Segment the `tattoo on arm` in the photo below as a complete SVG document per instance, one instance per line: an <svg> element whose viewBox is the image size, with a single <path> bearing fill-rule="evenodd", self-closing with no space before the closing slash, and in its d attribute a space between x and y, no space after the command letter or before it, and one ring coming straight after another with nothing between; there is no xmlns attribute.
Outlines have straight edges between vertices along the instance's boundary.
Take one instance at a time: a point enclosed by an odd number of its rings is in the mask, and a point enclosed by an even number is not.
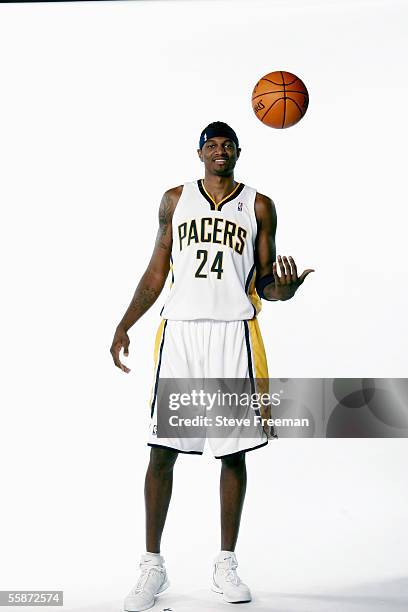
<svg viewBox="0 0 408 612"><path fill-rule="evenodd" d="M166 242L166 238L169 227L169 224L171 227L171 214L172 210L170 197L165 193L162 199L159 210L159 225L158 246L164 249L168 249L168 242Z"/></svg>
<svg viewBox="0 0 408 612"><path fill-rule="evenodd" d="M157 287L146 277L142 278L137 287L130 304L121 322L127 331L151 306L152 306L161 292L162 286L158 285Z"/></svg>
<svg viewBox="0 0 408 612"><path fill-rule="evenodd" d="M165 193L162 198L159 209L159 229L157 233L154 251L149 264L137 287L130 304L121 322L122 327L127 331L156 301L162 290L169 271L169 263L172 244L172 218L175 205L171 194Z"/></svg>
<svg viewBox="0 0 408 612"><path fill-rule="evenodd" d="M136 292L131 304L133 310L138 313L143 313L155 302L161 291L157 288L151 287L145 287Z"/></svg>

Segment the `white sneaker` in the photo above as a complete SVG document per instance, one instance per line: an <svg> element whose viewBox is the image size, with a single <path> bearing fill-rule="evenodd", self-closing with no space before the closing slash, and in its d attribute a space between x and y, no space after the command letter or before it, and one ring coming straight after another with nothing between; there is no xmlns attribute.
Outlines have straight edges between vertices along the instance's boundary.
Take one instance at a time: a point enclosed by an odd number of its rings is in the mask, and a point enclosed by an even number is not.
<svg viewBox="0 0 408 612"><path fill-rule="evenodd" d="M241 603L251 601L252 597L248 586L242 582L237 574L236 569L238 565L235 553L227 551L222 551L215 560L214 565L212 590L223 595L224 600L230 603Z"/></svg>
<svg viewBox="0 0 408 612"><path fill-rule="evenodd" d="M154 606L155 602L155 596L163 591L170 586L170 585L164 565L164 560L162 556L152 557L147 554L141 556L140 566L141 574L137 583L125 598L124 605L124 610L128 612L140 612L148 609Z"/></svg>

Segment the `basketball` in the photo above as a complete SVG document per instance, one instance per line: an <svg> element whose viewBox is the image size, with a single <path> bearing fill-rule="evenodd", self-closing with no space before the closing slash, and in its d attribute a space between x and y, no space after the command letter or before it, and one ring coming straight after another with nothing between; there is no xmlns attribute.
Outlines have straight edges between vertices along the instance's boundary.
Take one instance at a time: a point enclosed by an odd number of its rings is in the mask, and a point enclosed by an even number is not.
<svg viewBox="0 0 408 612"><path fill-rule="evenodd" d="M256 84L253 90L252 97L252 106L256 116L261 122L270 127L281 129L290 127L299 122L306 112L308 107L309 97L306 87L302 81L294 74L284 71L274 71L263 76Z"/></svg>

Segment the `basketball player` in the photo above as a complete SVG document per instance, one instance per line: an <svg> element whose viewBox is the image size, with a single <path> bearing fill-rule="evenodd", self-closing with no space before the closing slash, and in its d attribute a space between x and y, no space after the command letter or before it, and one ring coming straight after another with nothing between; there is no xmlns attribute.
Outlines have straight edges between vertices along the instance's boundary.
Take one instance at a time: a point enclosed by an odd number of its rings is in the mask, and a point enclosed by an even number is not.
<svg viewBox="0 0 408 612"><path fill-rule="evenodd" d="M205 167L204 178L167 190L163 196L159 210L159 228L152 256L129 306L115 332L111 352L115 365L127 374L131 370L119 360L120 350L129 355L128 329L152 306L161 292L171 268L173 283L161 313L162 320L156 336L154 384L151 403L151 424L148 444L151 448L145 484L146 530L146 551L140 562L141 577L125 599L125 611L136 612L152 608L156 595L169 586L160 544L172 491L173 469L179 453L202 454L205 440L201 438L158 438L157 433L157 386L159 378L203 378L268 379L265 353L257 318L262 299L270 301L291 299L312 269L307 269L299 277L294 259L286 256L276 258L275 242L276 220L275 206L270 198L234 179L234 169L241 152L236 133L225 123L215 122L208 125L200 135L198 154ZM220 500L221 504L221 550L214 562L212 589L230 603L251 601L250 589L237 576L235 549L246 488L246 452L266 445L275 435L272 430L259 425L252 437L210 438L209 443L215 457L221 460Z"/></svg>

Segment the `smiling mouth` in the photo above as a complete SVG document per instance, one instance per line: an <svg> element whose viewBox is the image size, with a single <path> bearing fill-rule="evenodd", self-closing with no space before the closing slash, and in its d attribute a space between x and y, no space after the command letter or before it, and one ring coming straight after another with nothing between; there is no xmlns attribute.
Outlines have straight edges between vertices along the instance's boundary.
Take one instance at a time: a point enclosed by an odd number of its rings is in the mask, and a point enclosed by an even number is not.
<svg viewBox="0 0 408 612"><path fill-rule="evenodd" d="M227 163L228 160L224 159L216 159L213 161L217 164L223 164Z"/></svg>

